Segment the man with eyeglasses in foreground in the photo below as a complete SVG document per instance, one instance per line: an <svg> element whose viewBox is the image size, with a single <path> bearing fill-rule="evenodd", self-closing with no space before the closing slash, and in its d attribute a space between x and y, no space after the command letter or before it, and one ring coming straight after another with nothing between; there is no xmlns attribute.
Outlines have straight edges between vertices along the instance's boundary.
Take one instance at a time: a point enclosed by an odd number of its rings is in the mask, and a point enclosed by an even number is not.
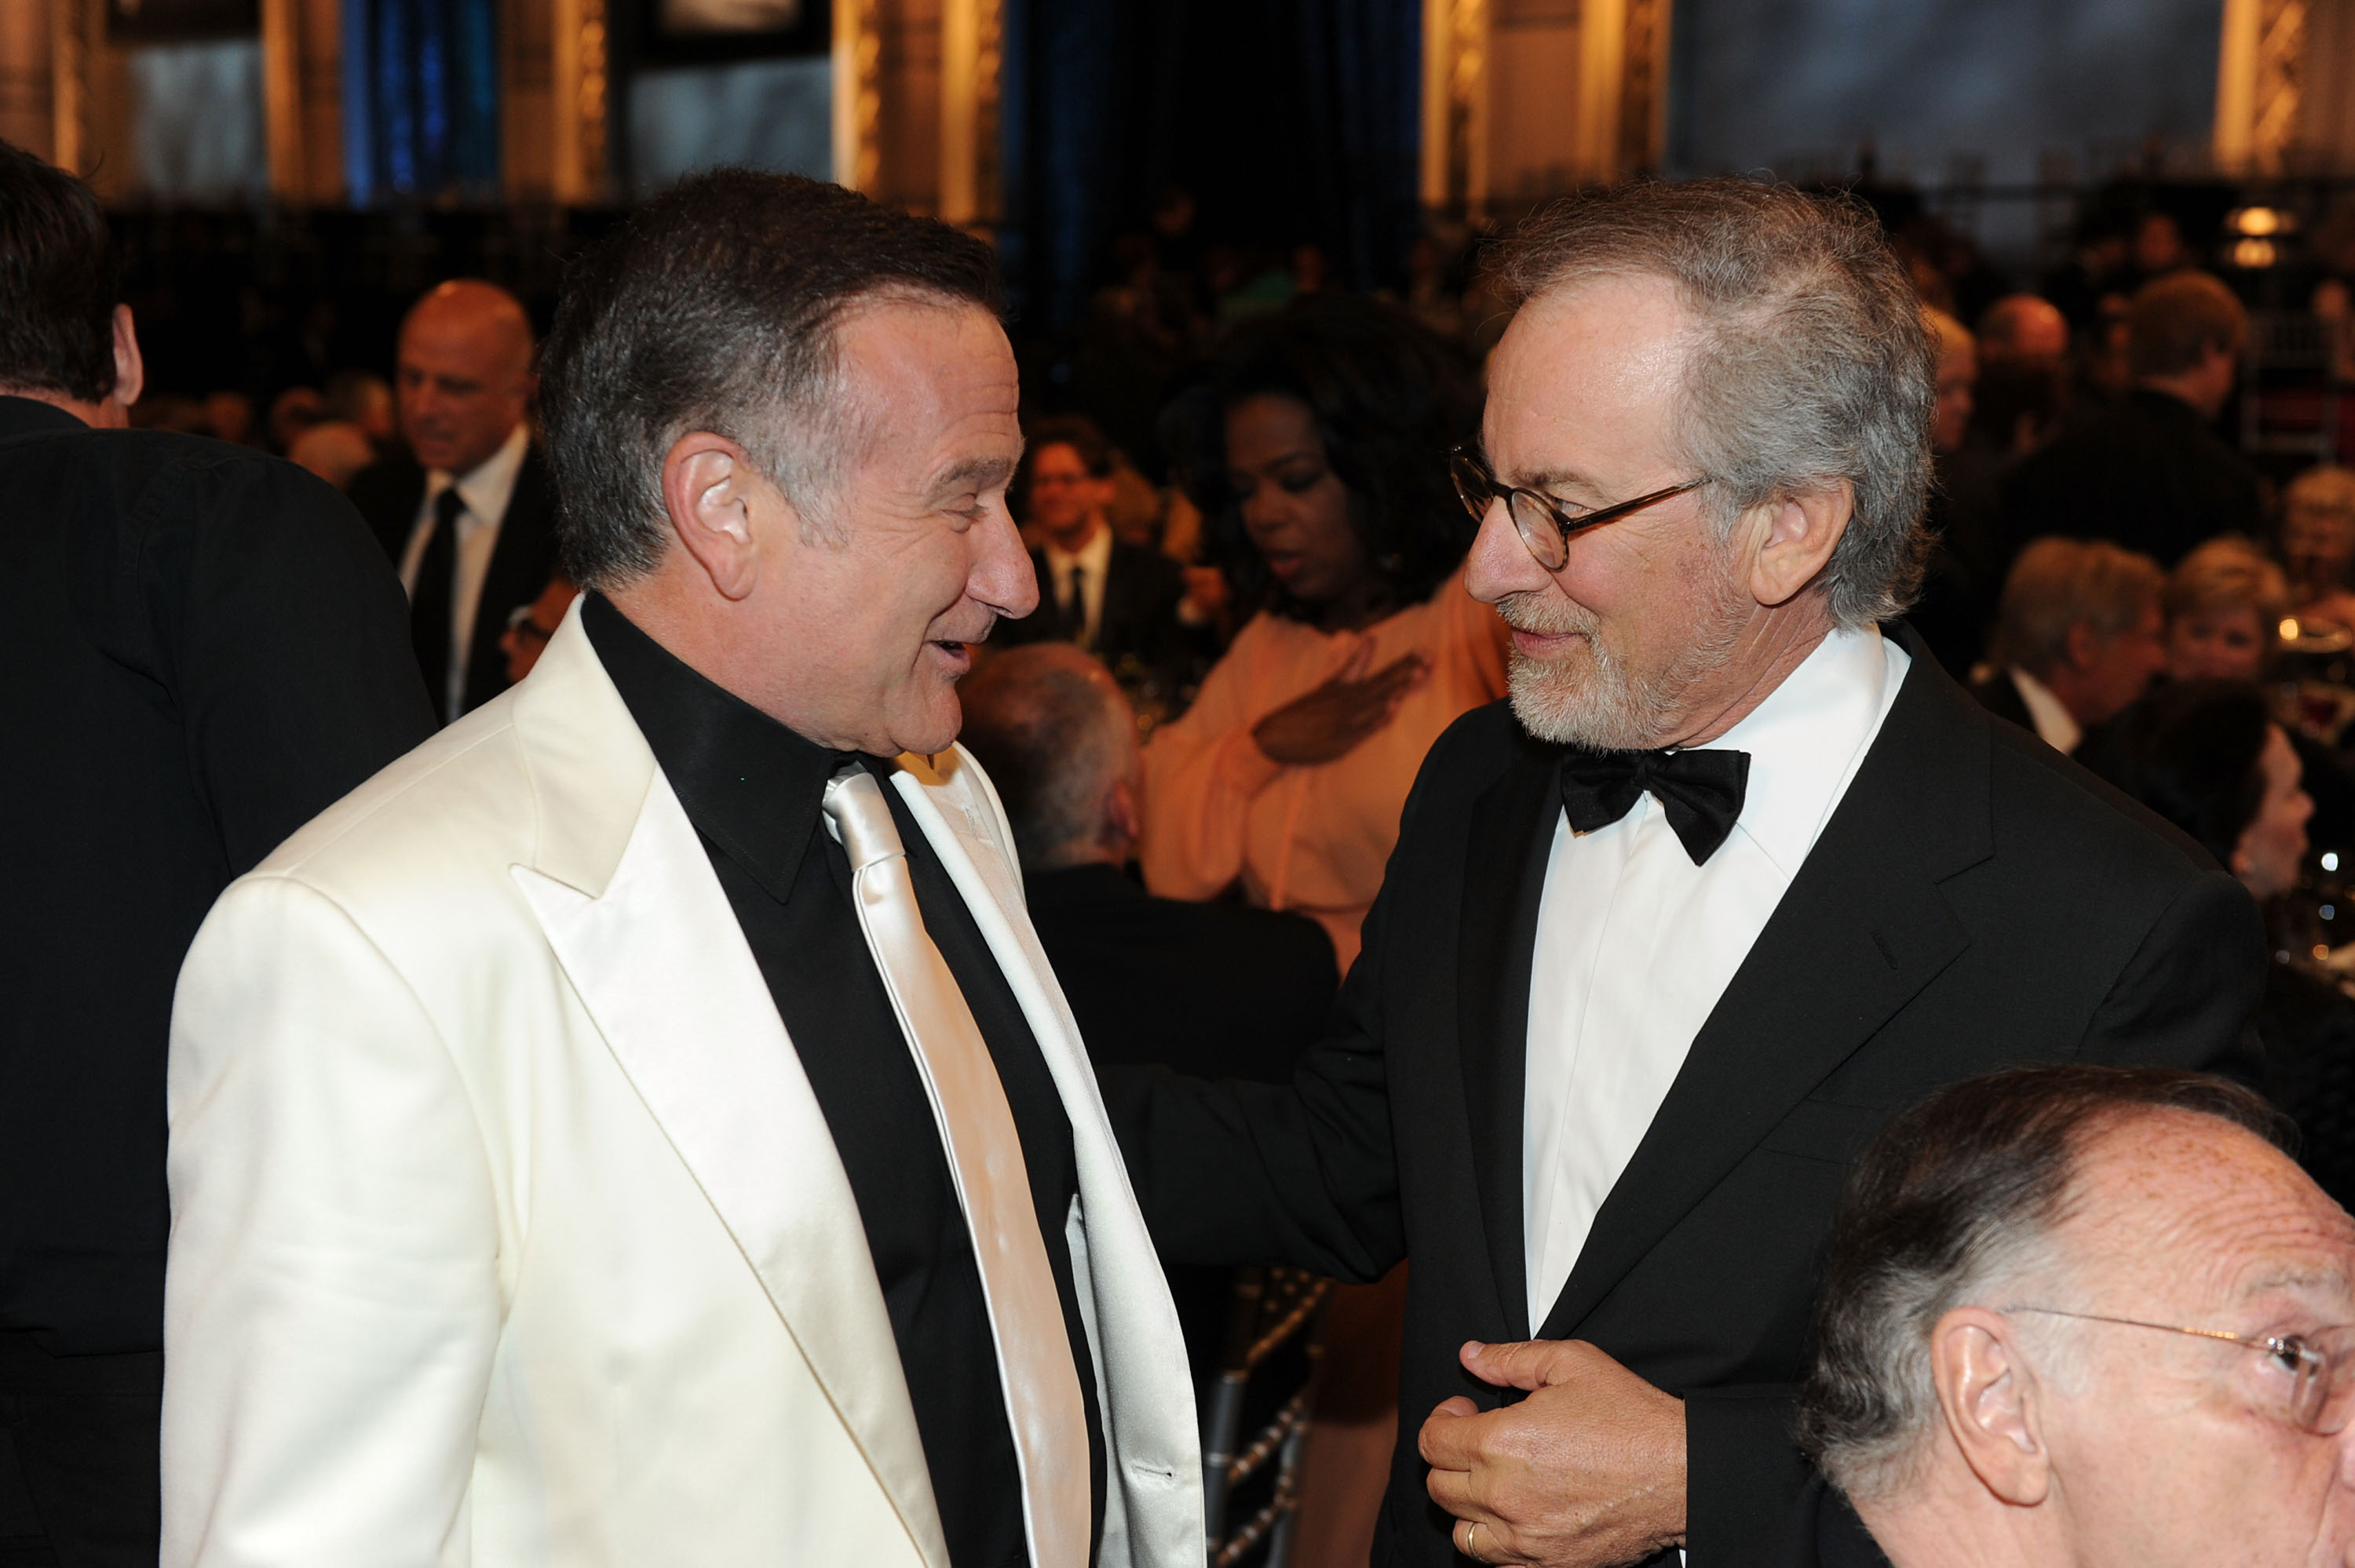
<svg viewBox="0 0 2355 1568"><path fill-rule="evenodd" d="M1906 275L1861 207L1760 184L1707 181L1593 192L1534 219L1502 248L1499 276L1521 303L1492 359L1481 449L1460 454L1456 481L1480 523L1465 579L1511 626L1510 701L1469 714L1436 743L1422 771L1340 1005L1341 1026L1284 1088L1104 1076L1137 1192L1167 1258L1206 1264L1278 1260L1366 1280L1412 1255L1398 1445L1373 1560L1385 1565L1678 1563L1704 1568L1751 1560L1808 1478L1791 1434L1818 1264L1845 1166L1892 1114L1945 1084L2022 1061L2208 1066L2234 1053L2262 992L2265 953L2254 905L2194 843L1974 703L1896 622L1919 580L1935 355Z"/></svg>
<svg viewBox="0 0 2355 1568"><path fill-rule="evenodd" d="M1886 1554L1900 1568L2187 1568L2228 1563L2253 1568L2346 1563L2355 1542L2355 1446L2345 1431L2355 1395L2355 1223L2276 1146L2283 1121L2252 1092L2201 1074L2081 1067L2020 1069L1960 1084L1902 1116L1876 1140L1849 1181L1830 1254L1814 1371L1802 1396L1803 1434L1832 1485L1817 1486L1773 1560L1778 1568L1842 1568Z"/></svg>

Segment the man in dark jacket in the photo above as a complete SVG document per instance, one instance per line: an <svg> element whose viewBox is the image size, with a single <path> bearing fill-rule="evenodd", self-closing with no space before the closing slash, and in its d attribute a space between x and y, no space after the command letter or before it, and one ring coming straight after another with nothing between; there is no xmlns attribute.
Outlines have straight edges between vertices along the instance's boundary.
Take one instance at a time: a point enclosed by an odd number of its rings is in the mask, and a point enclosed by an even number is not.
<svg viewBox="0 0 2355 1568"><path fill-rule="evenodd" d="M375 465L354 478L349 494L396 567L410 599L411 641L438 718L446 723L496 695L509 684L501 640L516 612L538 599L555 575L554 490L527 419L536 384L530 324L519 301L493 284L462 280L441 284L414 305L404 323L398 349L396 393L402 431L414 456Z"/></svg>
<svg viewBox="0 0 2355 1568"><path fill-rule="evenodd" d="M158 1544L158 1428L165 1241L165 1054L176 974L216 894L298 826L431 733L430 713L410 657L398 586L356 514L331 487L290 464L206 439L123 429L144 376L130 311L114 302L114 257L103 217L88 188L22 151L0 143L0 1560L153 1565Z"/></svg>
<svg viewBox="0 0 2355 1568"><path fill-rule="evenodd" d="M2030 539L2050 535L2105 539L2151 556L2170 567L2195 546L2222 533L2258 535L2265 521L2255 471L2214 431L2213 423L2232 396L2248 329L2246 313L2230 291L2211 275L2186 270L2150 282L2135 297L2127 321L2134 386L2122 403L2088 413L2081 423L2015 469L2005 482L2006 535L2014 552Z"/></svg>

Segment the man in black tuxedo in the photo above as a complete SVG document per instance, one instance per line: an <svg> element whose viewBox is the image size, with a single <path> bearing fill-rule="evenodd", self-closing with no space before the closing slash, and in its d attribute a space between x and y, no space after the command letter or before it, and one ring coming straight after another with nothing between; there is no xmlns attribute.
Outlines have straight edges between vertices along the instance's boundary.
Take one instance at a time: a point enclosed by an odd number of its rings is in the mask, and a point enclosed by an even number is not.
<svg viewBox="0 0 2355 1568"><path fill-rule="evenodd" d="M473 280L438 285L412 308L402 327L398 352L396 395L402 433L414 456L378 463L355 477L349 493L394 564L411 601L411 641L438 717L445 724L495 696L509 685L500 641L517 609L533 604L556 575L553 487L527 419L535 385L531 329L522 305L503 289Z"/></svg>
<svg viewBox="0 0 2355 1568"><path fill-rule="evenodd" d="M1114 670L1131 659L1146 673L1175 680L1190 652L1188 633L1178 620L1185 591L1183 569L1160 551L1127 544L1114 536L1106 515L1114 495L1113 451L1090 420L1073 416L1040 420L1030 429L1026 461L1027 518L1045 537L1030 554L1040 588L1039 608L1028 617L1000 623L992 640L1003 647L1053 641L1068 642L1095 655Z"/></svg>
<svg viewBox="0 0 2355 1568"><path fill-rule="evenodd" d="M2091 411L2051 444L2019 464L2004 480L2005 533L2013 552L2033 538L2051 535L2105 539L2149 555L2169 568L2198 544L2223 533L2260 536L2266 520L2255 471L2215 432L2214 422L2232 396L2248 330L2246 312L2226 285L2207 273L2184 270L2147 284L2135 297L2126 322L2134 385L2121 403Z"/></svg>
<svg viewBox="0 0 2355 1568"><path fill-rule="evenodd" d="M1295 914L1153 897L1125 872L1140 825L1142 762L1131 705L1100 663L1074 647L1050 643L1011 650L990 660L962 689L965 723L960 740L987 769L1013 823L1029 914L1096 1065L1163 1064L1195 1077L1287 1083L1299 1053L1325 1033L1337 979L1332 944L1318 923Z"/></svg>
<svg viewBox="0 0 2355 1568"><path fill-rule="evenodd" d="M1482 452L1458 456L1457 482L1481 520L1466 580L1513 628L1509 701L1466 715L1426 759L1338 1010L1342 1025L1284 1089L1192 1085L1162 1074L1107 1075L1107 1100L1164 1252L1196 1262L1282 1260L1361 1280L1412 1256L1395 1466L1374 1562L1571 1564L1740 1563L1774 1530L1806 1479L1791 1428L1819 1260L1845 1164L1893 1112L1940 1085L2015 1060L2211 1064L2236 1051L2262 991L2265 949L2250 898L2190 842L1969 700L1910 633L1883 637L1918 580L1934 359L1911 287L1868 213L1843 202L1735 180L1619 187L1578 197L1524 227L1498 260L1500 282L1521 305L1492 359Z"/></svg>
<svg viewBox="0 0 2355 1568"><path fill-rule="evenodd" d="M144 376L131 311L115 301L115 250L90 190L26 152L0 143L0 1562L154 1565L159 1533L158 1435L166 1234L165 1065L176 975L215 896L304 822L432 733L431 716L410 658L398 586L354 512L331 487L291 464L207 439L124 429Z"/></svg>
<svg viewBox="0 0 2355 1568"><path fill-rule="evenodd" d="M2064 755L2076 755L2086 734L2130 706L2166 668L2164 596L2167 578L2151 558L2105 541L2051 537L2034 540L2020 553L2006 580L1989 650L1995 668L1972 684L1972 693L1991 713L2032 732Z"/></svg>

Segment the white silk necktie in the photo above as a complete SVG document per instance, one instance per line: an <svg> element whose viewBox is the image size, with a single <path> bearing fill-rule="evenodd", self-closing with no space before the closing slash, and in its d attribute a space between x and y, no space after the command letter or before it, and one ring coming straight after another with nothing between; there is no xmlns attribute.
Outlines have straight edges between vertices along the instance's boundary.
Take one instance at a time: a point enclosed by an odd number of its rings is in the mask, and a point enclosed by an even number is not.
<svg viewBox="0 0 2355 1568"><path fill-rule="evenodd" d="M1038 1219L1017 1127L992 1056L966 1001L922 922L902 842L878 781L855 767L828 783L822 810L854 868L853 899L861 927L924 1083L967 1222L990 1319L1024 1491L1025 1516L1033 1568L1087 1568L1092 1531L1092 1495L1085 1410L1057 1287Z"/></svg>

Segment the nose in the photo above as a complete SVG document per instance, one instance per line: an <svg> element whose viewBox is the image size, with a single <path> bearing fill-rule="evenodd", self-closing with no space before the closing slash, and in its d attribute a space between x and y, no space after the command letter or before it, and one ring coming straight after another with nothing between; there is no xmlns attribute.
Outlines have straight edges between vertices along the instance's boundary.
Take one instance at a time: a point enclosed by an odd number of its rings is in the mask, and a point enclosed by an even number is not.
<svg viewBox="0 0 2355 1568"><path fill-rule="evenodd" d="M1010 515L1002 505L991 507L987 516L975 525L971 540L972 558L966 587L967 596L996 611L1002 619L1018 620L1031 614L1039 603L1040 592L1034 567Z"/></svg>
<svg viewBox="0 0 2355 1568"><path fill-rule="evenodd" d="M1550 588L1554 580L1529 553L1522 542L1501 498L1492 500L1482 518L1466 562L1466 585L1472 598L1492 605L1513 594Z"/></svg>

